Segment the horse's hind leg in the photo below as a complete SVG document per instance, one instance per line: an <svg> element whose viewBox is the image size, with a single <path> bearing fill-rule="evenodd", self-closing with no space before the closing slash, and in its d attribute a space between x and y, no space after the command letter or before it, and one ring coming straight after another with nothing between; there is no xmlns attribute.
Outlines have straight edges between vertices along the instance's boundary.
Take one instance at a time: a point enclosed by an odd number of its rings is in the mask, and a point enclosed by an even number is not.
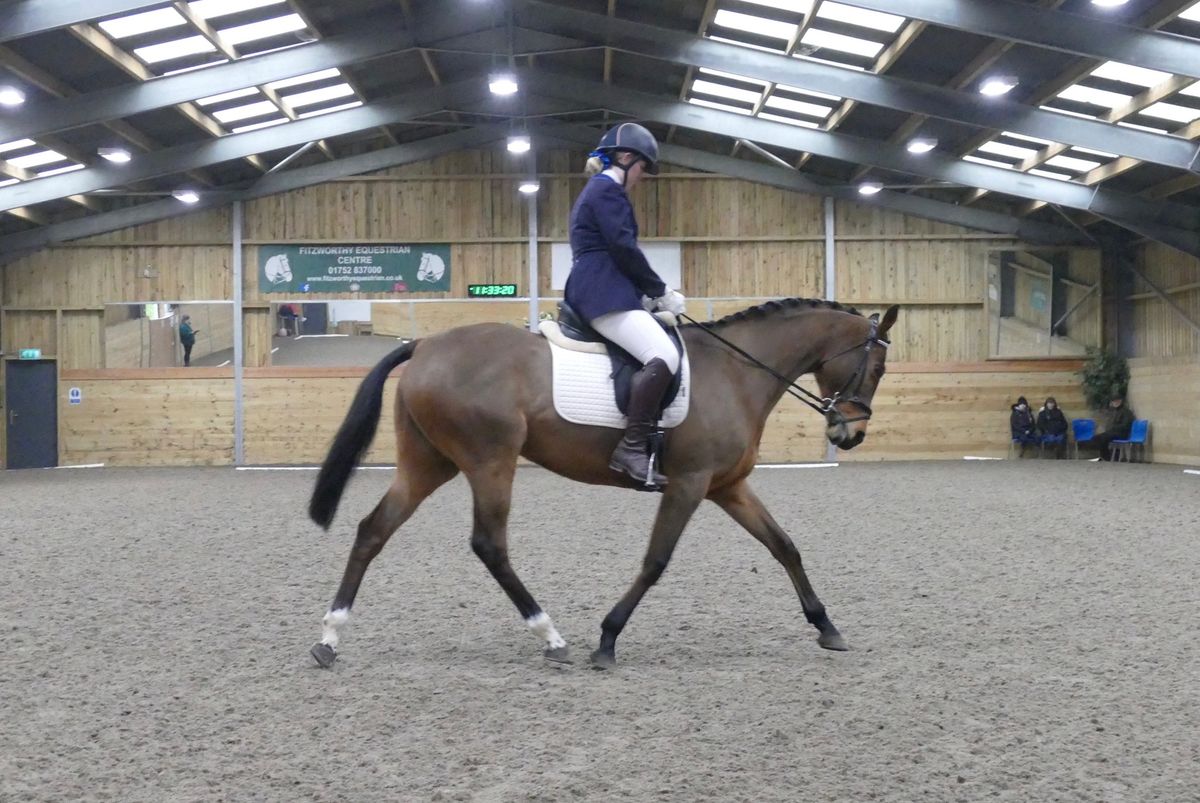
<svg viewBox="0 0 1200 803"><path fill-rule="evenodd" d="M798 593L806 619L819 631L818 643L821 647L832 650L848 650L846 642L829 618L806 575L799 551L787 534L776 522L744 480L711 496L714 501L768 549L772 555L784 566Z"/></svg>
<svg viewBox="0 0 1200 803"><path fill-rule="evenodd" d="M347 624L352 606L367 568L393 534L413 514L424 499L457 474L456 467L432 447L411 421L405 419L398 422L399 462L397 474L391 486L371 513L359 522L356 539L346 566L341 584L323 620L322 640L312 646L311 654L322 667L329 668L336 659L340 628Z"/></svg>
<svg viewBox="0 0 1200 803"><path fill-rule="evenodd" d="M507 527L516 459L515 454L509 457L499 457L464 470L471 485L474 501L471 547L514 604L528 627L545 642L544 655L549 660L557 662L569 662L567 644L558 632L549 616L544 612L513 570L508 556Z"/></svg>

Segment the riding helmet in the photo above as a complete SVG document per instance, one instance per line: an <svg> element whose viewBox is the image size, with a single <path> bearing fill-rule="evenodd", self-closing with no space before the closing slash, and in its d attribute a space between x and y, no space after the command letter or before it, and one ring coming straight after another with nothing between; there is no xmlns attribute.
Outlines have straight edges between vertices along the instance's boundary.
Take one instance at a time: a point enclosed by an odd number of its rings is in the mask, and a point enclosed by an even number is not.
<svg viewBox="0 0 1200 803"><path fill-rule="evenodd" d="M646 172L654 175L659 172L658 157L658 144L653 134L641 125L634 123L621 123L604 134L594 152L607 155L622 152L632 152L646 162Z"/></svg>

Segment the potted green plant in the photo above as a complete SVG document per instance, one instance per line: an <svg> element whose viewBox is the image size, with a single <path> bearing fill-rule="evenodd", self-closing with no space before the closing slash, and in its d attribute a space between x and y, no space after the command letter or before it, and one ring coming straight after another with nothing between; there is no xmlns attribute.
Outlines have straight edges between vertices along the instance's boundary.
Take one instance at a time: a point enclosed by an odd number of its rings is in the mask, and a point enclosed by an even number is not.
<svg viewBox="0 0 1200 803"><path fill-rule="evenodd" d="M1101 349L1089 348L1087 361L1081 370L1082 383L1086 401L1090 409L1097 410L1105 408L1114 396L1124 396L1127 391L1130 373L1127 362L1124 357Z"/></svg>

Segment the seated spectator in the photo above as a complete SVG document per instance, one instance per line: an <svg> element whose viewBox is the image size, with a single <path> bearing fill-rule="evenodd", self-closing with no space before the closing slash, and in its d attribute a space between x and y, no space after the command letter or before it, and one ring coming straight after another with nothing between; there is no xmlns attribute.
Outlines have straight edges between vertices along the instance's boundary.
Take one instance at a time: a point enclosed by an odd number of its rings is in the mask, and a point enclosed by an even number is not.
<svg viewBox="0 0 1200 803"><path fill-rule="evenodd" d="M1048 397L1043 407L1039 412L1037 418L1037 427L1043 447L1054 445L1056 458L1062 458L1065 454L1068 423L1064 414L1053 397Z"/></svg>
<svg viewBox="0 0 1200 803"><path fill-rule="evenodd" d="M1026 446L1036 444L1038 439L1033 415L1024 396L1020 396L1016 404L1012 405L1010 419L1011 436L1014 443L1020 443L1020 457L1024 457Z"/></svg>
<svg viewBox="0 0 1200 803"><path fill-rule="evenodd" d="M1083 448L1099 449L1099 457L1092 460L1112 461L1109 446L1113 440L1128 438L1135 420L1135 416L1132 410L1124 404L1123 395L1115 395L1105 413L1103 430L1093 438L1078 445Z"/></svg>

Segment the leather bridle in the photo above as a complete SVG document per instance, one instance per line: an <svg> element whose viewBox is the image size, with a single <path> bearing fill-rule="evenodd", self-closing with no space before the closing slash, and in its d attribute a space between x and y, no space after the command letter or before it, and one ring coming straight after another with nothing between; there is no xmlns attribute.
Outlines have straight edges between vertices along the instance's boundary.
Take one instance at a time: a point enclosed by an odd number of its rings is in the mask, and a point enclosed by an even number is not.
<svg viewBox="0 0 1200 803"><path fill-rule="evenodd" d="M886 349L891 342L878 336L878 318L874 315L868 319L870 327L867 337L862 344L852 346L817 363L811 370L815 371L833 360L861 349L861 357L855 370L840 389L830 397L821 397L798 385L740 348L714 332L707 324L698 321L681 312L679 316L695 325L758 367L769 373L785 385L785 391L825 417L831 425L844 424L871 419L872 408L859 394L866 375L866 367L873 347L877 345ZM863 411L862 415L848 417L835 406L840 403L851 403Z"/></svg>

